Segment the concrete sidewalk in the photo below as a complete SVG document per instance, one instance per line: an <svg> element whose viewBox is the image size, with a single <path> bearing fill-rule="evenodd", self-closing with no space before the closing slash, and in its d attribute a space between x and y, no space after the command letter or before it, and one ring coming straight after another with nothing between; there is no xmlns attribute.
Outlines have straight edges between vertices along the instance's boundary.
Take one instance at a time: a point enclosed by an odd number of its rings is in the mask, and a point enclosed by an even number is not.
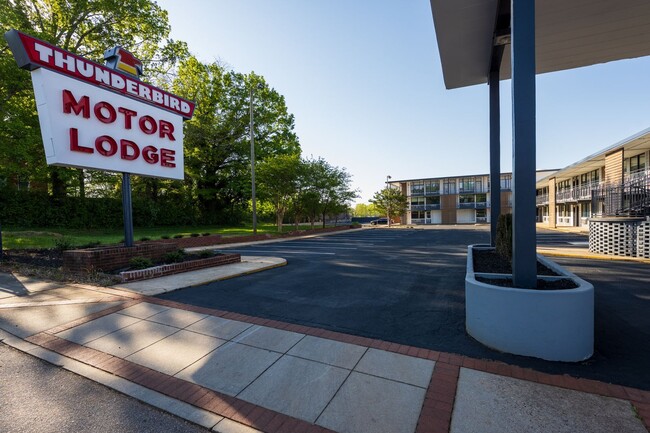
<svg viewBox="0 0 650 433"><path fill-rule="evenodd" d="M140 288L107 288L42 282L19 276L0 274L0 341L218 432L357 432L361 433L440 432L609 432L614 431L645 432L650 420L650 392L567 376L546 374L514 366L308 327L161 300L144 294L181 285L158 279L140 282ZM182 274L192 281L215 277Z"/></svg>

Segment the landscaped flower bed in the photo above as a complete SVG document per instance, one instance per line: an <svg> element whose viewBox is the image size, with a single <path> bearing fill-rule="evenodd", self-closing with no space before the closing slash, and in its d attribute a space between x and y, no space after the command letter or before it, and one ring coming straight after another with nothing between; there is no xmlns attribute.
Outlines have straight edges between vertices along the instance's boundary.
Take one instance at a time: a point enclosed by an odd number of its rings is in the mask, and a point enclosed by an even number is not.
<svg viewBox="0 0 650 433"><path fill-rule="evenodd" d="M149 268L134 270L122 271L119 274L123 282L129 282L142 280L164 276L206 268L241 262L241 258L240 254L220 254L211 257L185 261L177 263L163 264Z"/></svg>

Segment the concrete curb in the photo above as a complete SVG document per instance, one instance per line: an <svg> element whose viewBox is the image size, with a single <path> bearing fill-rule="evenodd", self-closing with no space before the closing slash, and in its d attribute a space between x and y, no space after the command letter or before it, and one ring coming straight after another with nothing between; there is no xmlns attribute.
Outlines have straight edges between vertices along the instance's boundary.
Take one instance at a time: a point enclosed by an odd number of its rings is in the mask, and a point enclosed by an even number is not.
<svg viewBox="0 0 650 433"><path fill-rule="evenodd" d="M589 253L578 253L548 250L544 248L538 248L536 253L550 257L560 257L582 259L609 261L621 261L641 263L650 264L650 260L648 259L631 257L600 255Z"/></svg>
<svg viewBox="0 0 650 433"><path fill-rule="evenodd" d="M185 250L189 252L199 251L209 249L214 249L218 250L223 249L236 248L253 245L261 245L275 243L292 241L322 236L326 236L335 235L352 231L357 231L369 229L371 227L360 227L362 228L349 229L331 232L319 233L312 234L301 236L282 238L259 241L244 242L228 244L217 244L209 246L196 247L186 248Z"/></svg>

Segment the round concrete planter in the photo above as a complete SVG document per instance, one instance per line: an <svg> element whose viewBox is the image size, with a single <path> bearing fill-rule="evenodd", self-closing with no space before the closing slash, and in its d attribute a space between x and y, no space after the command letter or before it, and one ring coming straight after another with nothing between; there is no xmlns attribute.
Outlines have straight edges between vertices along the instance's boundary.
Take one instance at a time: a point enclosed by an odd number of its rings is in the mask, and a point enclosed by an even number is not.
<svg viewBox="0 0 650 433"><path fill-rule="evenodd" d="M539 255L538 260L564 278L570 278L579 286L574 289L549 291L502 287L477 281L476 276L487 278L502 278L507 275L500 274L474 273L473 266L473 249L493 249L487 246L471 245L468 248L467 271L465 283L466 305L466 329L469 334L484 345L503 352L540 358L545 360L575 362L587 359L593 354L594 326L594 292L593 285L568 272L555 263ZM561 277L539 277L538 278L556 279Z"/></svg>

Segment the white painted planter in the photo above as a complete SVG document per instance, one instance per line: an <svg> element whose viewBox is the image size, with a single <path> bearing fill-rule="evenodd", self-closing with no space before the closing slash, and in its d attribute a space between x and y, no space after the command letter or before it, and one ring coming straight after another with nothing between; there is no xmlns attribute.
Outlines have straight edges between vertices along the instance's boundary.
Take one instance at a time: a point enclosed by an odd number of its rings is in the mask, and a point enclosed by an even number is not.
<svg viewBox="0 0 650 433"><path fill-rule="evenodd" d="M590 358L593 353L594 329L594 290L593 285L569 272L550 260L538 255L538 260L564 278L570 278L579 286L574 289L549 291L502 287L477 281L476 276L487 278L497 278L507 276L502 274L473 273L473 249L494 249L488 246L470 245L468 249L467 270L465 283L466 303L466 329L471 336L486 346L504 352L555 361L577 362ZM540 277L538 278L555 279L560 277Z"/></svg>

